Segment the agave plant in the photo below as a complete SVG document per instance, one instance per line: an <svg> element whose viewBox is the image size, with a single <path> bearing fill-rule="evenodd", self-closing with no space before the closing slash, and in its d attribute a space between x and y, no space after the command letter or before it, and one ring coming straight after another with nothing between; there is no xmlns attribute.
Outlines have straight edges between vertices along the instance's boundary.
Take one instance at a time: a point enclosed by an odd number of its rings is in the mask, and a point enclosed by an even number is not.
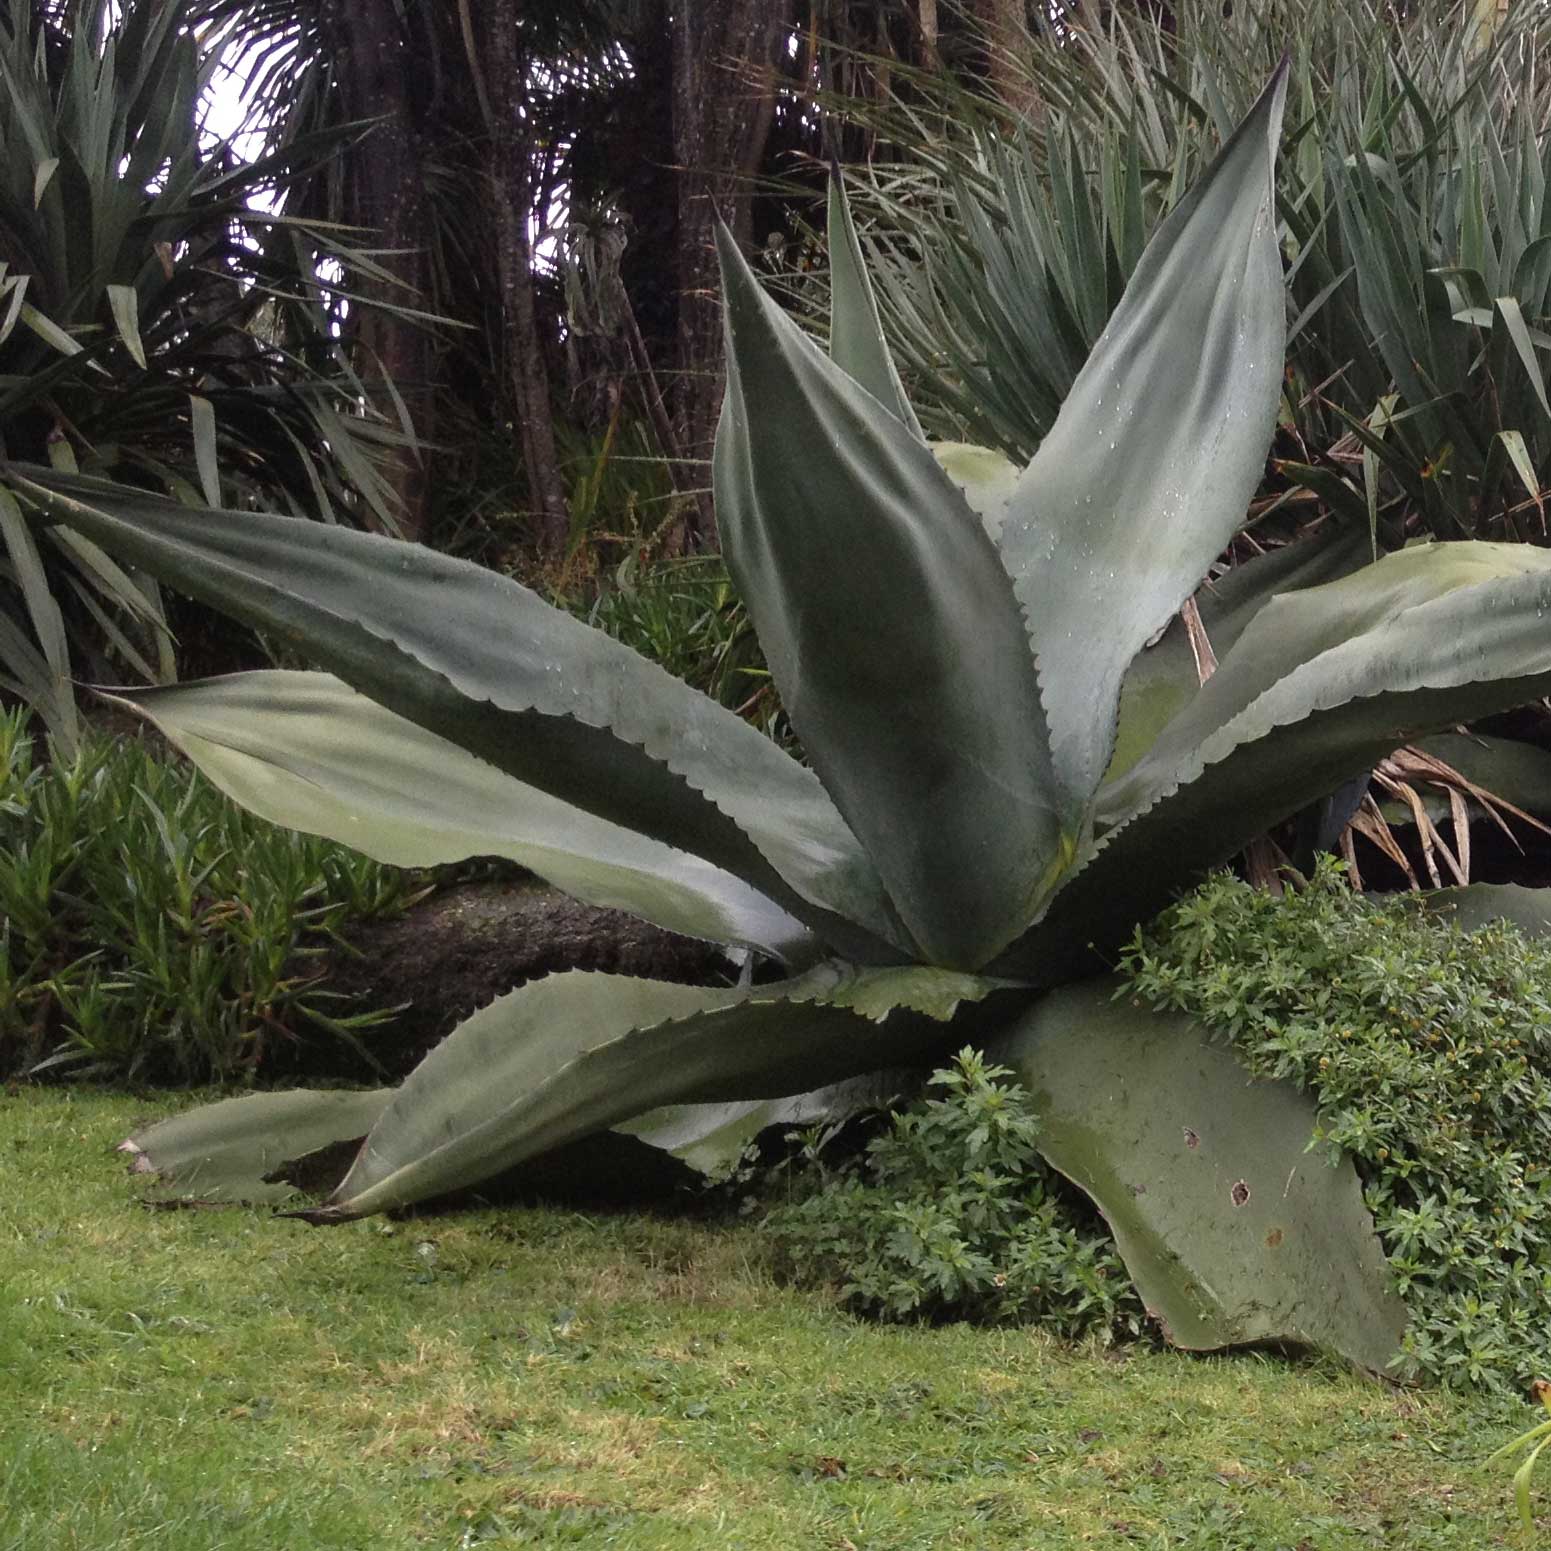
<svg viewBox="0 0 1551 1551"><path fill-rule="evenodd" d="M229 793L261 814L408 865L500 852L575 894L774 962L777 975L708 989L589 974L553 975L500 998L462 1024L396 1091L252 1096L195 1112L132 1139L138 1162L183 1194L285 1197L301 1158L347 1141L348 1171L308 1220L335 1223L438 1196L610 1126L701 1160L772 1119L853 1103L867 1074L930 1062L974 1037L1019 1071L1043 1113L1045 1154L1100 1203L1142 1292L1174 1339L1196 1347L1275 1337L1327 1344L1376 1369L1393 1359L1404 1323L1350 1163L1308 1151L1316 1116L1290 1085L1256 1082L1189 1023L1115 1004L1102 957L1187 882L1410 738L1551 690L1551 556L1519 545L1425 544L1362 566L1365 535L1288 547L1235 570L1194 602L1220 663L1203 684L1180 613L1235 532L1262 472L1281 383L1285 314L1271 175L1285 87L1281 72L1153 239L1038 453L1021 472L991 451L930 448L899 388L840 188L831 189L833 316L827 355L763 291L729 238L722 248L730 370L714 474L726 554L811 764L803 765L723 708L513 582L414 545L292 519L198 510L87 478L11 463L0 472L36 523L62 527L304 650L327 672L252 674L136 693L132 702Z"/></svg>

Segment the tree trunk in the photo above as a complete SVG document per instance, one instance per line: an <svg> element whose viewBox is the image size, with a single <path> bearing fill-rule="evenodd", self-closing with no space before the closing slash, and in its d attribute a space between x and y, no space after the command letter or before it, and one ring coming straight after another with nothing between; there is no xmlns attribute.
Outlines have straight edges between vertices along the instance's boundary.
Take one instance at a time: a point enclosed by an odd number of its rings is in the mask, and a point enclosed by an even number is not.
<svg viewBox="0 0 1551 1551"><path fill-rule="evenodd" d="M925 68L934 69L940 66L938 0L918 0L918 22L922 45L922 63Z"/></svg>
<svg viewBox="0 0 1551 1551"><path fill-rule="evenodd" d="M985 40L988 77L997 97L1018 115L1027 116L1038 106L1039 96L1027 59L1029 37L1024 0L976 0L976 11Z"/></svg>
<svg viewBox="0 0 1551 1551"><path fill-rule="evenodd" d="M687 463L679 487L705 492L724 375L719 281L714 242L715 223L719 215L746 248L753 234L750 180L759 167L769 137L777 89L777 66L790 31L795 0L673 0L673 149L679 172L677 255L679 289L675 418L678 445ZM706 492L682 515L687 543L697 547L715 547L714 510Z"/></svg>
<svg viewBox="0 0 1551 1551"><path fill-rule="evenodd" d="M360 283L367 300L415 304L424 294L427 277L423 245L423 204L420 147L412 112L409 54L393 0L334 0L330 17L335 41L338 78L350 118L379 121L370 136L350 153L347 220L373 233L373 245L387 250L379 261L412 290L386 284ZM360 309L354 333L363 379L387 378L409 405L420 442L434 438L433 342L425 329L369 305ZM423 454L412 448L392 452L386 478L399 504L398 521L404 537L426 539L429 483ZM396 413L387 393L378 407L392 420Z"/></svg>
<svg viewBox="0 0 1551 1551"><path fill-rule="evenodd" d="M557 455L551 394L543 340L538 330L529 228L532 187L530 153L523 134L523 63L518 47L517 0L483 0L487 22L483 78L493 119L492 173L500 294L504 325L504 355L521 446L532 514L541 553L551 565L563 559L569 534L569 510Z"/></svg>

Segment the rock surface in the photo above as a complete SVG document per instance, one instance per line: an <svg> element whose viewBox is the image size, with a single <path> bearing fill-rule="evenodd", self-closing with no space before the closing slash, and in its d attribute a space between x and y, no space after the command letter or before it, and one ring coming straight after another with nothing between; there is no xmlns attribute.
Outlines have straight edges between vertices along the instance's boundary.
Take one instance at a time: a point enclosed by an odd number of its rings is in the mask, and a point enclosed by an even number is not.
<svg viewBox="0 0 1551 1551"><path fill-rule="evenodd" d="M393 1079L404 1075L461 1020L499 995L540 976L575 968L690 983L725 983L734 972L719 946L678 936L625 913L584 905L536 881L475 881L441 890L397 919L356 924L349 932L350 950L333 953L327 967L329 989L358 997L355 1008L404 1006L391 1023L363 1031L362 1041ZM329 1040L308 1041L337 1075L342 1052Z"/></svg>

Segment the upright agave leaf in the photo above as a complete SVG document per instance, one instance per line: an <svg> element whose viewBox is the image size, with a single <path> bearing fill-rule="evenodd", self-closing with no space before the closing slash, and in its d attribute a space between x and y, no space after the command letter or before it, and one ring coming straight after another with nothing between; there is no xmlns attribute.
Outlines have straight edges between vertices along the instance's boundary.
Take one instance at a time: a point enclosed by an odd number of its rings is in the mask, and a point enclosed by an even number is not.
<svg viewBox="0 0 1551 1551"><path fill-rule="evenodd" d="M920 427L903 388L884 335L873 292L838 168L829 180L828 241L831 270L831 304L830 359L884 405L918 438L924 440Z"/></svg>
<svg viewBox="0 0 1551 1551"><path fill-rule="evenodd" d="M1285 63L1214 163L1153 236L1113 316L1014 494L1001 530L1001 549L1027 619L1049 723L1055 774L1069 826L1085 810L1110 760L1123 674L1137 652L1192 593L1242 521L1263 468L1279 395L1284 351L1285 306L1272 191L1272 169L1286 86Z"/></svg>
<svg viewBox="0 0 1551 1551"><path fill-rule="evenodd" d="M987 961L1025 922L1065 863L1066 842L1050 803L1050 762L1033 668L1008 580L980 522L917 434L829 358L762 291L728 234L721 236L730 371L715 460L720 525L728 563L742 591L782 697L825 786L868 852L923 958L932 963L971 969Z"/></svg>

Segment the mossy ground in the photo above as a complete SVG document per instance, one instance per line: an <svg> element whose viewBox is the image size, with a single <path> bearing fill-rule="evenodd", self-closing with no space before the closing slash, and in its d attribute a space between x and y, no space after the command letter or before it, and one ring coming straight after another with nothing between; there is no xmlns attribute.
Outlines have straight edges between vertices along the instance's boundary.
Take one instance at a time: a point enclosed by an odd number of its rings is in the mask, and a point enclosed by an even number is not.
<svg viewBox="0 0 1551 1551"><path fill-rule="evenodd" d="M758 1230L677 1218L506 1208L318 1231L252 1211L147 1211L108 1149L136 1122L187 1102L24 1090L0 1100L0 1150L9 1187L0 1210L0 1551L270 1551L566 1544L639 1548L1061 1548L1081 1544L1297 1551L1515 1545L1506 1472L1481 1467L1490 1449L1536 1418L1528 1406L1385 1389L1324 1365L1261 1354L1201 1359L1168 1352L1062 1347L1033 1330L867 1326L770 1279Z"/></svg>

